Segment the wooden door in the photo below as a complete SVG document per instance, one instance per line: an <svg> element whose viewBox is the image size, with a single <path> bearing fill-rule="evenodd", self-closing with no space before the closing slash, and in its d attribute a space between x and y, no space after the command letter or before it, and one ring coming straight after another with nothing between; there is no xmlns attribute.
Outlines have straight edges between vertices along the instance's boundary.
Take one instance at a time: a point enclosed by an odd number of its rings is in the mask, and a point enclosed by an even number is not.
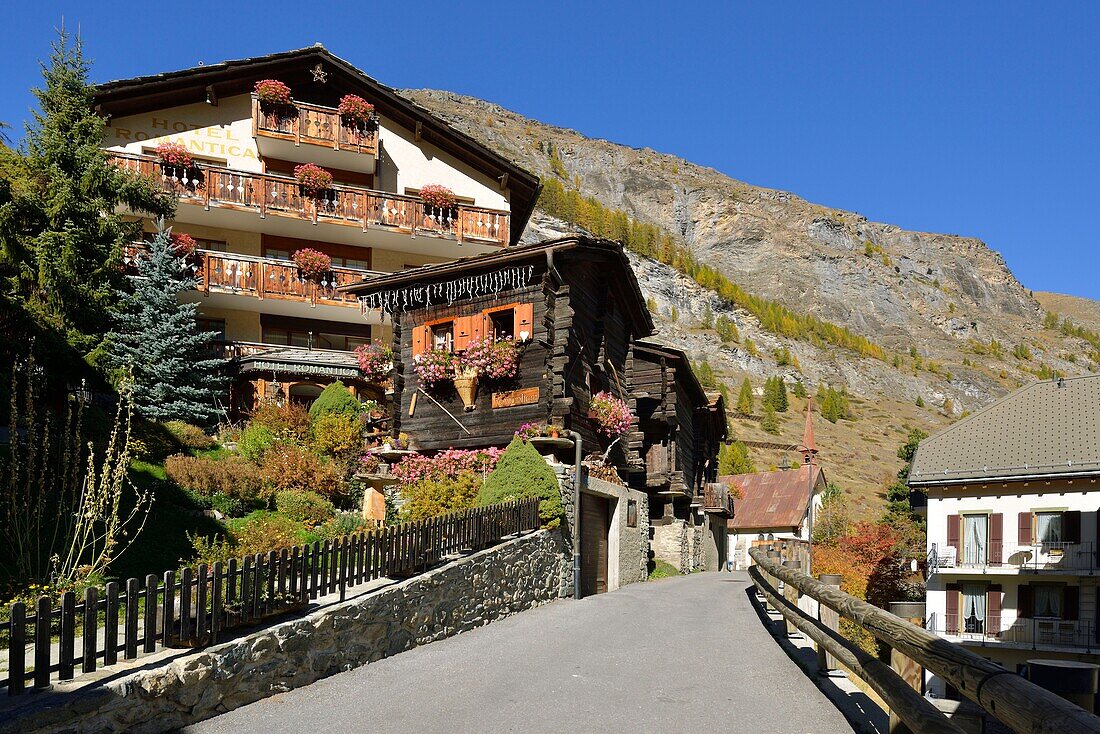
<svg viewBox="0 0 1100 734"><path fill-rule="evenodd" d="M608 499L581 493L581 585L582 597L607 592L608 566L608 535L610 514Z"/></svg>

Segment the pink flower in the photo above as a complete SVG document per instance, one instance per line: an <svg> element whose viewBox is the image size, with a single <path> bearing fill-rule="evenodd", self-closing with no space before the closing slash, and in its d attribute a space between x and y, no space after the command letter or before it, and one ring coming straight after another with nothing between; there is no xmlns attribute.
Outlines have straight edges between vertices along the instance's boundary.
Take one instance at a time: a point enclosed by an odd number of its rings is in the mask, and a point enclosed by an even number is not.
<svg viewBox="0 0 1100 734"><path fill-rule="evenodd" d="M514 340L506 339L495 341L490 337L471 340L459 358L459 369L477 374L488 379L505 379L515 377L518 372L519 360L519 350Z"/></svg>
<svg viewBox="0 0 1100 734"><path fill-rule="evenodd" d="M370 118L374 111L374 105L368 102L361 97L352 94L348 94L341 98L338 108L339 114L344 117L360 122L365 122Z"/></svg>
<svg viewBox="0 0 1100 734"><path fill-rule="evenodd" d="M435 349L413 356L413 371L417 374L421 381L430 386L442 381L453 379L456 361L455 356L448 351Z"/></svg>
<svg viewBox="0 0 1100 734"><path fill-rule="evenodd" d="M327 255L319 251L309 248L303 248L296 251L292 254L292 259L298 268L301 275L305 278L309 278L318 277L331 270L331 258Z"/></svg>
<svg viewBox="0 0 1100 734"><path fill-rule="evenodd" d="M447 209L455 206L456 200L454 193L447 187L437 184L427 184L422 186L419 192L419 197L429 206L438 208Z"/></svg>
<svg viewBox="0 0 1100 734"><path fill-rule="evenodd" d="M593 396L589 405L589 409L598 425L600 432L609 437L619 436L629 431L633 417L626 402L614 397L611 393L604 391Z"/></svg>
<svg viewBox="0 0 1100 734"><path fill-rule="evenodd" d="M158 144L154 150L155 154L166 164L179 167L190 168L193 166L193 159L188 149L182 144L169 141Z"/></svg>
<svg viewBox="0 0 1100 734"><path fill-rule="evenodd" d="M170 235L170 247L175 254L180 257L186 258L194 254L197 248L197 243L193 237L184 233L174 233Z"/></svg>
<svg viewBox="0 0 1100 734"><path fill-rule="evenodd" d="M254 91L261 102L268 104L291 104L292 100L290 88L285 84L277 80L266 79L256 82Z"/></svg>
<svg viewBox="0 0 1100 734"><path fill-rule="evenodd" d="M376 382L381 382L387 379L393 368L393 361L394 355L392 349L386 348L379 344L371 344L357 347L355 351L358 359L360 369L369 380Z"/></svg>
<svg viewBox="0 0 1100 734"><path fill-rule="evenodd" d="M294 167L294 175L297 181L307 194L315 195L324 192L332 186L333 180L332 174L326 170L312 163L308 163Z"/></svg>

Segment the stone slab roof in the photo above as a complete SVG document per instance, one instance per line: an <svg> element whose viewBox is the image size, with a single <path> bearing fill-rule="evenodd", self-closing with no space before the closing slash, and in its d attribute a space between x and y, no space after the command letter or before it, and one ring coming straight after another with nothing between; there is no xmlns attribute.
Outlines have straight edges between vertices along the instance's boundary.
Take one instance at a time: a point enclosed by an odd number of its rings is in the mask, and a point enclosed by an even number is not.
<svg viewBox="0 0 1100 734"><path fill-rule="evenodd" d="M1032 383L1018 390L922 442L915 456L909 480L911 486L1043 478L1100 475L1100 374Z"/></svg>

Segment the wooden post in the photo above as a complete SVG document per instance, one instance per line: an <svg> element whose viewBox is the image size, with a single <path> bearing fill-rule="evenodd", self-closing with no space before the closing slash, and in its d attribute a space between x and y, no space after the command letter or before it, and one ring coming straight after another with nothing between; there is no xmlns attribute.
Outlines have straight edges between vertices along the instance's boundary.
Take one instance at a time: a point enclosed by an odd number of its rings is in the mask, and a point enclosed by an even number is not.
<svg viewBox="0 0 1100 734"><path fill-rule="evenodd" d="M839 632L839 613L823 604L819 604L818 618L822 625L835 632ZM819 672L825 674L838 668L836 658L819 645L817 651L817 662ZM821 574L817 577L821 583L839 590L842 578L840 574Z"/></svg>
<svg viewBox="0 0 1100 734"><path fill-rule="evenodd" d="M922 666L911 658L891 647L890 656L891 666L907 684L919 693L923 693L924 672ZM923 626L925 611L925 602L890 602L888 606L889 612L917 626ZM890 734L913 734L912 730L891 709L889 728Z"/></svg>
<svg viewBox="0 0 1100 734"><path fill-rule="evenodd" d="M799 593L796 587L792 584L784 584L784 597L793 605L798 607ZM802 564L800 560L788 560L783 563L784 566L795 572L800 572ZM797 635L799 631L795 625L788 619L785 624L788 636Z"/></svg>
<svg viewBox="0 0 1100 734"><path fill-rule="evenodd" d="M781 553L776 547L767 551L767 558L776 563L781 563ZM779 586L778 579L766 571L762 568L766 581L770 584L772 588L778 590ZM765 597L765 603L767 611L777 611Z"/></svg>
<svg viewBox="0 0 1100 734"><path fill-rule="evenodd" d="M8 667L8 695L16 695L22 693L25 687L26 613L26 606L24 602L17 602L11 606L9 615L10 625Z"/></svg>

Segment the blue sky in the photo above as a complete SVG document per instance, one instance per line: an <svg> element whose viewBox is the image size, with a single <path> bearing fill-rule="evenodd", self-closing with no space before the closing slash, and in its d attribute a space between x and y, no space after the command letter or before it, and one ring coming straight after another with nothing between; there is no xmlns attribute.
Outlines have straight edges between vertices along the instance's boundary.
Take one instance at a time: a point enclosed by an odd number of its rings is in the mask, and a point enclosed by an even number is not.
<svg viewBox="0 0 1100 734"><path fill-rule="evenodd" d="M56 27L80 28L97 82L321 43L383 82L395 87L435 87L483 97L532 117L614 141L673 153L754 184L789 190L814 202L847 209L906 228L977 236L1002 253L1026 287L1100 298L1095 212L1100 202L1100 3L682 3L511 2L295 3L273 0L254 7L231 3L110 5L76 2L13 3L4 14L9 32L0 53L0 119L20 128L33 101L27 90L39 80L38 61L45 58Z"/></svg>

